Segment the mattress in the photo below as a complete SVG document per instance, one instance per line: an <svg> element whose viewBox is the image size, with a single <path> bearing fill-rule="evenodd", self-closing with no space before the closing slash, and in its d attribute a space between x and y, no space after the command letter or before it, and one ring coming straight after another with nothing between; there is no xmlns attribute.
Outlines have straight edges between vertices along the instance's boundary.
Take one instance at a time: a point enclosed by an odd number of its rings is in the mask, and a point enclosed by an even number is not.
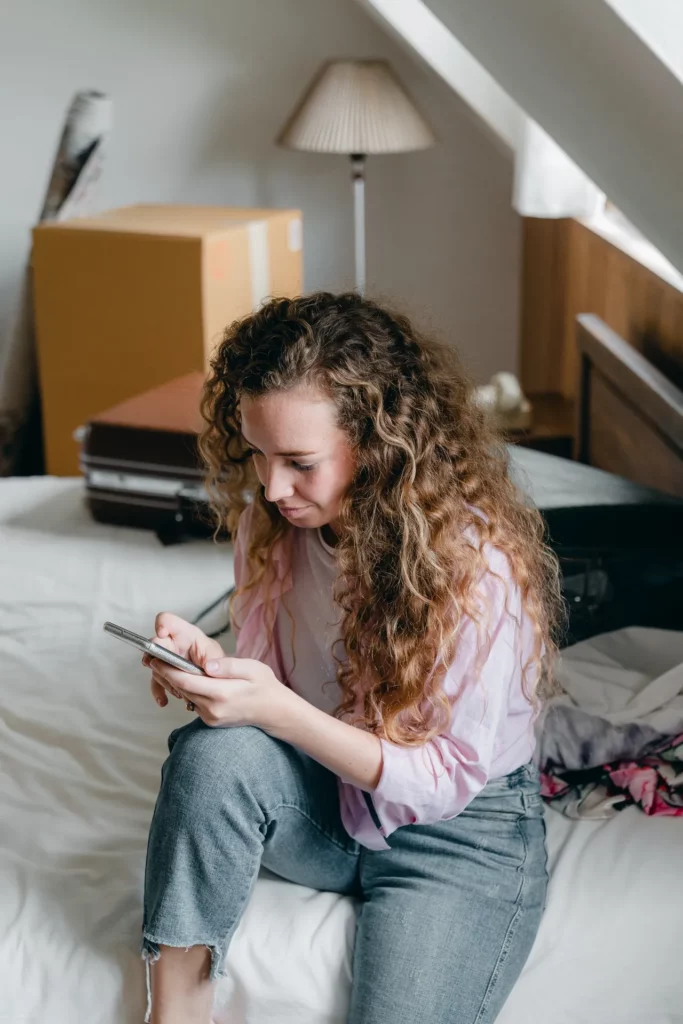
<svg viewBox="0 0 683 1024"><path fill-rule="evenodd" d="M103 634L102 623L108 618L143 633L151 633L155 612L168 609L191 619L232 583L232 548L201 540L163 548L151 533L95 524L85 511L81 480L39 478L0 480L0 1022L8 1024L142 1024L146 1002L144 965L138 953L146 840L170 730L188 720L180 701L160 710L148 693L148 676L134 650ZM682 1024L683 988L676 938L676 908L683 906L683 820L647 817L633 808L606 822L569 821L550 809L546 813L551 877L547 908L535 946L498 1022L507 1024ZM228 954L228 976L218 984L214 1024L344 1024L357 908L352 899L293 885L263 871Z"/></svg>

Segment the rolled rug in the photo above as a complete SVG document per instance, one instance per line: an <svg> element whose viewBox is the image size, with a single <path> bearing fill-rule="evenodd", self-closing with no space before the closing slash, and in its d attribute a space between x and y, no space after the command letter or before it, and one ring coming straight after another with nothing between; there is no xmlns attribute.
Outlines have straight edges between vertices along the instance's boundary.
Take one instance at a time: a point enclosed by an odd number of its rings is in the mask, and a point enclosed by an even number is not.
<svg viewBox="0 0 683 1024"><path fill-rule="evenodd" d="M43 472L40 403L37 386L32 299L31 271L29 265L24 274L15 312L8 334L0 348L0 477L18 472L39 473ZM91 212L95 186L102 170L105 152L105 144L111 127L112 100L103 93L87 90L76 93L68 110L38 221L64 220Z"/></svg>

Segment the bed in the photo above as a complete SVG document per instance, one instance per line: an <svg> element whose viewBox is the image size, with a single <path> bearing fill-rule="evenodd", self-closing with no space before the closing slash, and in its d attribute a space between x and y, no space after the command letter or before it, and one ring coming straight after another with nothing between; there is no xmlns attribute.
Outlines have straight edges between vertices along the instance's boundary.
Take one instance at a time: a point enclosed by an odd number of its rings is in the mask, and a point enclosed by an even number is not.
<svg viewBox="0 0 683 1024"><path fill-rule="evenodd" d="M660 491L683 497L683 392L673 378L612 330L597 315L585 314L577 317L577 342L580 359L579 407L577 453L579 460ZM670 359L668 369L678 378L682 374Z"/></svg>
<svg viewBox="0 0 683 1024"><path fill-rule="evenodd" d="M147 676L134 652L103 634L102 623L107 618L146 632L156 612L168 607L191 619L232 583L232 548L198 540L164 548L151 533L93 523L85 509L81 479L15 478L0 481L0 892L0 1021L9 1024L142 1024L145 1007L145 977L139 947L145 844L170 730L188 719L178 702L161 711L148 695ZM683 906L683 818L649 818L634 807L607 821L573 821L546 809L551 879L545 916L531 955L498 1021L504 1024L683 1024L683 996L674 909ZM352 899L289 884L263 871L228 955L229 975L218 984L214 1024L345 1024L356 910ZM590 638L564 655L595 675L600 638ZM644 631L641 635L655 651L665 639L683 662L679 634Z"/></svg>

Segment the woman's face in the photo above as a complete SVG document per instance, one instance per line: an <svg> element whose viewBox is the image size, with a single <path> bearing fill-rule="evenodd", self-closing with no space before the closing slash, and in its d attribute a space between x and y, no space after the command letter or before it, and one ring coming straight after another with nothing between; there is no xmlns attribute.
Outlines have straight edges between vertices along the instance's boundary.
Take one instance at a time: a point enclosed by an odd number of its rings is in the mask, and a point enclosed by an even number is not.
<svg viewBox="0 0 683 1024"><path fill-rule="evenodd" d="M287 392L277 392L254 398L243 396L240 405L243 437L253 452L254 465L259 479L264 487L266 500L276 504L285 518L295 526L310 528L328 525L338 537L335 525L341 501L354 475L354 460L345 435L336 425L336 409L333 401L315 388L301 387Z"/></svg>

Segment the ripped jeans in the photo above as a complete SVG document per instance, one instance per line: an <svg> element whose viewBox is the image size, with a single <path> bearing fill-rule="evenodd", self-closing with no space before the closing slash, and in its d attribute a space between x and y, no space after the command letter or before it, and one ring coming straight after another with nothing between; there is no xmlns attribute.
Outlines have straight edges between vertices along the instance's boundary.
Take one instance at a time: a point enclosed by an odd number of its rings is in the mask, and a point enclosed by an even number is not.
<svg viewBox="0 0 683 1024"><path fill-rule="evenodd" d="M172 732L149 836L145 880L142 955L147 962L148 1000L146 1022L151 1014L150 963L160 958L159 946L207 946L211 953L211 979L221 978L229 943L249 898L261 865L296 884L355 896L362 901L356 933L349 1024L486 1024L495 1020L530 952L544 907L547 882L545 832L537 769L531 763L489 783L459 816L433 824L400 827L389 838L390 850L370 851L348 836L341 822L336 775L302 752L254 727L211 729L197 719Z"/></svg>

